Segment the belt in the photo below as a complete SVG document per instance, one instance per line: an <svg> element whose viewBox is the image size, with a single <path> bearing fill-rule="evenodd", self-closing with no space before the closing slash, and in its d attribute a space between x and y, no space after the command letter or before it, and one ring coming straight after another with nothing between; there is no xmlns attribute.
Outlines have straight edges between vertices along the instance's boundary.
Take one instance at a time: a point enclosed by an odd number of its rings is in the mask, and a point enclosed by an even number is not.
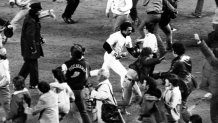
<svg viewBox="0 0 218 123"><path fill-rule="evenodd" d="M147 12L147 14L162 14L155 11L149 11L151 12Z"/></svg>

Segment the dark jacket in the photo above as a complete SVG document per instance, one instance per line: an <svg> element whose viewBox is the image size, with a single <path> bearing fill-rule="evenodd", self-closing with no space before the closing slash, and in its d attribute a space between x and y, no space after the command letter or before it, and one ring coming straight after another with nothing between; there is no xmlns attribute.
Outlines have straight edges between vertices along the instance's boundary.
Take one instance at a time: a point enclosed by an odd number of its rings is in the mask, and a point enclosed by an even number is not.
<svg viewBox="0 0 218 123"><path fill-rule="evenodd" d="M27 89L25 89L20 91L15 91L12 95L10 105L10 111L7 119L12 119L13 123L25 123L27 119L27 114L24 113L24 108L23 106L25 102L30 108L31 100L31 98L29 92L28 93Z"/></svg>
<svg viewBox="0 0 218 123"><path fill-rule="evenodd" d="M70 60L65 62L65 64L67 67L66 77L68 85L70 86L72 90L82 90L87 83L88 79L88 78L90 75L89 73L91 68L90 67L87 61L83 58L79 60L75 60L71 59Z"/></svg>
<svg viewBox="0 0 218 123"><path fill-rule="evenodd" d="M25 17L24 21L21 36L21 53L24 58L29 59L37 59L41 56L44 56L41 45L42 41L42 38L40 33L41 27L40 23L35 21L29 14ZM32 53L35 52L37 53Z"/></svg>
<svg viewBox="0 0 218 123"><path fill-rule="evenodd" d="M158 58L151 58L149 59L145 57L139 57L135 62L129 65L129 69L130 68L136 71L138 75L140 82L144 83L143 82L144 78L150 76L151 70L153 70L154 66L155 65L160 63L162 61Z"/></svg>

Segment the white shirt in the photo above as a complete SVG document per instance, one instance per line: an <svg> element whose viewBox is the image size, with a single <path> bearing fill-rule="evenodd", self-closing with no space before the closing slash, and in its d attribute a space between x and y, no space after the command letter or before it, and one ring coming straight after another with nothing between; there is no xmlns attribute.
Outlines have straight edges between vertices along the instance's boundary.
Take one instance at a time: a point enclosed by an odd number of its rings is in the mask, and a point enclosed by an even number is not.
<svg viewBox="0 0 218 123"><path fill-rule="evenodd" d="M104 123L104 122L101 118L101 114L102 100L103 100L107 99L108 103L113 104L117 103L116 102L115 103L111 94L111 92L113 93L112 85L111 84L109 80L107 79L108 80L104 80L104 81L99 83L99 85L102 85L96 90L98 91L94 90L92 91L90 97L93 98L97 99L96 105L97 111L98 123Z"/></svg>
<svg viewBox="0 0 218 123"><path fill-rule="evenodd" d="M130 12L131 7L132 9L132 0L108 0L106 9L106 13L109 13L110 8L112 12L113 13L119 15L129 14Z"/></svg>
<svg viewBox="0 0 218 123"><path fill-rule="evenodd" d="M141 41L143 44L142 43L143 47L143 48L148 47L150 47L154 53L157 53L158 50L157 39L155 35L151 33L148 33L146 34L144 39L139 39L136 41Z"/></svg>
<svg viewBox="0 0 218 123"><path fill-rule="evenodd" d="M108 39L106 41L117 54L121 54L123 50L124 45L126 47L132 48L130 47L132 47L132 43L131 38L130 36L126 36L126 39L121 33L121 31L117 31L119 32L116 32L110 35Z"/></svg>
<svg viewBox="0 0 218 123"><path fill-rule="evenodd" d="M172 89L168 88L167 87L163 93L163 96L165 104L166 104L170 107L173 108L177 108L175 107L179 104L181 104L181 98L182 100L181 95L181 90L180 92L179 87L173 87Z"/></svg>
<svg viewBox="0 0 218 123"><path fill-rule="evenodd" d="M9 67L9 63L8 59L4 60L0 60L0 87L5 85L5 83L8 83L9 85L10 81L10 74Z"/></svg>
<svg viewBox="0 0 218 123"><path fill-rule="evenodd" d="M54 82L50 84L51 87L53 91L57 93L58 95L58 103L59 111L60 111L67 114L68 112L69 114L70 108L70 96L74 101L75 99L75 98L74 94L71 89L68 85L69 84L65 83Z"/></svg>

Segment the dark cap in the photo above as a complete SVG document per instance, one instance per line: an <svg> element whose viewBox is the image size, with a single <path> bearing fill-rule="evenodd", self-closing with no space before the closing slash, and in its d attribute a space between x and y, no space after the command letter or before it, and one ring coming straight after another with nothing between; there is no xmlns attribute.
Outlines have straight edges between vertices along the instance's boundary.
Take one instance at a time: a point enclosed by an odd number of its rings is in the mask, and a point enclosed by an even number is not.
<svg viewBox="0 0 218 123"><path fill-rule="evenodd" d="M38 11L42 9L41 4L40 2L36 2L38 3L34 3L30 5L30 8L34 10L37 10Z"/></svg>

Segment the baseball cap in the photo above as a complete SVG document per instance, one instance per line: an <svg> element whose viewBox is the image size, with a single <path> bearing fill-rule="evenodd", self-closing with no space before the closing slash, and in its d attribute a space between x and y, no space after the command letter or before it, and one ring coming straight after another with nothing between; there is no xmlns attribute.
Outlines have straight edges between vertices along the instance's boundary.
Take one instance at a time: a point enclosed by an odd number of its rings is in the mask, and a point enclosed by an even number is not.
<svg viewBox="0 0 218 123"><path fill-rule="evenodd" d="M42 3L38 2L36 3L32 3L30 6L31 9L36 10L38 11L42 9L41 4Z"/></svg>
<svg viewBox="0 0 218 123"><path fill-rule="evenodd" d="M4 56L5 55L7 54L6 50L3 46L1 49L0 47L0 55Z"/></svg>

